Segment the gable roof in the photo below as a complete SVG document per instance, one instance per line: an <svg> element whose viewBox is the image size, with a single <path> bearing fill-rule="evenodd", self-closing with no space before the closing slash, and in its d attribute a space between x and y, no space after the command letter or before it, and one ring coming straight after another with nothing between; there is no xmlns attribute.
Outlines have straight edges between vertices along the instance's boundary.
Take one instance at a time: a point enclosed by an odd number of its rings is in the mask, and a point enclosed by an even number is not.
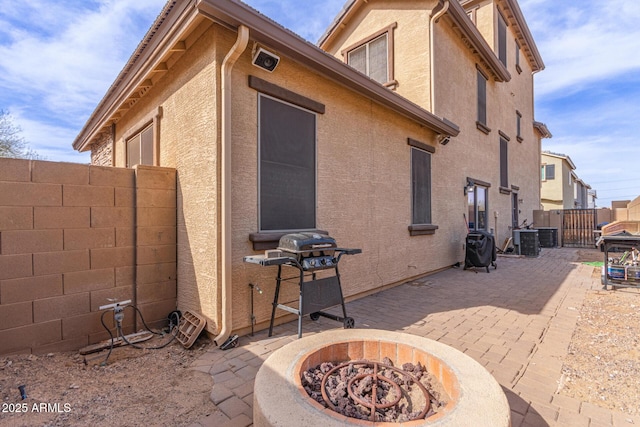
<svg viewBox="0 0 640 427"><path fill-rule="evenodd" d="M459 128L447 119L438 117L367 77L238 0L170 0L147 33L138 47L94 111L73 143L74 150L85 151L118 120L118 112L134 104L154 83L149 77L154 73L165 72L172 61L167 61L171 56L186 49L185 38L195 30L205 17L235 32L241 24L249 28L251 39L276 50L278 54L307 66L333 81L430 129L439 134L455 136L459 133Z"/></svg>
<svg viewBox="0 0 640 427"><path fill-rule="evenodd" d="M462 6L472 0L438 0L439 6L449 1L449 7L446 14L452 21L454 26L465 43L480 60L491 73L495 81L509 81L511 78L510 74L474 24L473 24ZM504 0L506 16L514 27L516 36L520 41L521 48L527 56L534 72L544 69L544 64L521 11L516 0ZM322 47L339 34L352 17L366 4L374 0L347 0L342 9L328 28L318 41L318 45Z"/></svg>
<svg viewBox="0 0 640 427"><path fill-rule="evenodd" d="M569 156L564 154L551 152L552 151L542 151L541 154L543 156L547 156L557 158L566 161L572 170L573 170L577 169L575 165Z"/></svg>

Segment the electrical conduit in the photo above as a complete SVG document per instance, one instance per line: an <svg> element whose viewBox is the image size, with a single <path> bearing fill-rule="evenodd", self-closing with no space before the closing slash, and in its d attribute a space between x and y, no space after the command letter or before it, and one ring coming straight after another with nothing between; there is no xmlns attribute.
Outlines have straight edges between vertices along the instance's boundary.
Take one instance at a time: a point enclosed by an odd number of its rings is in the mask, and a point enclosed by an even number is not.
<svg viewBox="0 0 640 427"><path fill-rule="evenodd" d="M221 73L222 106L221 119L222 140L221 161L221 240L221 278L220 282L222 285L220 314L219 318L221 327L218 335L214 339L216 346L221 344L230 336L232 319L232 308L231 251L232 247L231 242L231 160L231 72L234 65L246 48L249 40L249 29L241 24L238 28L237 40L222 62Z"/></svg>

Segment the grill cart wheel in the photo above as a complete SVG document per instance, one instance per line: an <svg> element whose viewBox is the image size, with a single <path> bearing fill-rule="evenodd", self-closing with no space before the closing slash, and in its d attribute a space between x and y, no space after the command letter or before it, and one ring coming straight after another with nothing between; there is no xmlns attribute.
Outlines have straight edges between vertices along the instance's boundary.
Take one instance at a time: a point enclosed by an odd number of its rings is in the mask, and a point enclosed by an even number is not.
<svg viewBox="0 0 640 427"><path fill-rule="evenodd" d="M312 321L316 321L320 318L320 314L318 312L314 312L310 314L310 318Z"/></svg>
<svg viewBox="0 0 640 427"><path fill-rule="evenodd" d="M354 328L355 324L355 323L354 319L350 317L346 317L344 320L344 329L350 329Z"/></svg>

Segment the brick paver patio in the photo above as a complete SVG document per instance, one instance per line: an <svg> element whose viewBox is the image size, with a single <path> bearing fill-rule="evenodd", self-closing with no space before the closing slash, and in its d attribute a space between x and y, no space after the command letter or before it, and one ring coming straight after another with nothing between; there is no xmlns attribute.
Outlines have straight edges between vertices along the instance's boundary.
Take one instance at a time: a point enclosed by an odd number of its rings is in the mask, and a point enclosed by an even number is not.
<svg viewBox="0 0 640 427"><path fill-rule="evenodd" d="M578 249L545 249L538 258L498 257L497 270L491 269L489 275L482 268L476 272L454 268L348 303L347 313L356 320L356 327L400 331L437 340L464 352L486 367L502 385L510 405L513 426L577 426L584 427L640 425L640 418L609 410L556 393L561 375L562 361L568 347L586 291L601 288L599 278L593 275L593 267L578 263ZM194 362L193 368L211 374L214 383L210 398L218 410L192 427L249 426L252 422L253 380L263 361L275 350L297 338L297 322L290 322L274 328L274 336L269 338L266 331L242 337L237 348L225 351L213 349ZM305 335L342 327L337 322L321 317L319 321L303 320L303 331Z"/></svg>

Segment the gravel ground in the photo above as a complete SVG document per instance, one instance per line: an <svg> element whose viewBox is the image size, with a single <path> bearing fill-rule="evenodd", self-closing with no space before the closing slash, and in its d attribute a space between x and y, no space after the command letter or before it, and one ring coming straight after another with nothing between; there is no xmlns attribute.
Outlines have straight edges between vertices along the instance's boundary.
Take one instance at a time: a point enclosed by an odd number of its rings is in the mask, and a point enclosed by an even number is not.
<svg viewBox="0 0 640 427"><path fill-rule="evenodd" d="M590 291L586 296L563 368L560 393L595 405L633 415L640 415L640 292L636 289L620 288L615 291Z"/></svg>
<svg viewBox="0 0 640 427"><path fill-rule="evenodd" d="M188 368L192 362L212 345L210 341L200 337L188 351L176 341L161 350L141 350L130 347L115 348L110 356L106 365L101 365L106 353L87 355L88 363L84 364L84 357L75 352L65 353L52 353L40 356L26 355L0 357L0 426L185 426L197 421L218 410L209 399L212 386L211 376ZM155 338L139 345L157 345L162 342L162 338ZM24 384L27 398L22 401L19 389Z"/></svg>

